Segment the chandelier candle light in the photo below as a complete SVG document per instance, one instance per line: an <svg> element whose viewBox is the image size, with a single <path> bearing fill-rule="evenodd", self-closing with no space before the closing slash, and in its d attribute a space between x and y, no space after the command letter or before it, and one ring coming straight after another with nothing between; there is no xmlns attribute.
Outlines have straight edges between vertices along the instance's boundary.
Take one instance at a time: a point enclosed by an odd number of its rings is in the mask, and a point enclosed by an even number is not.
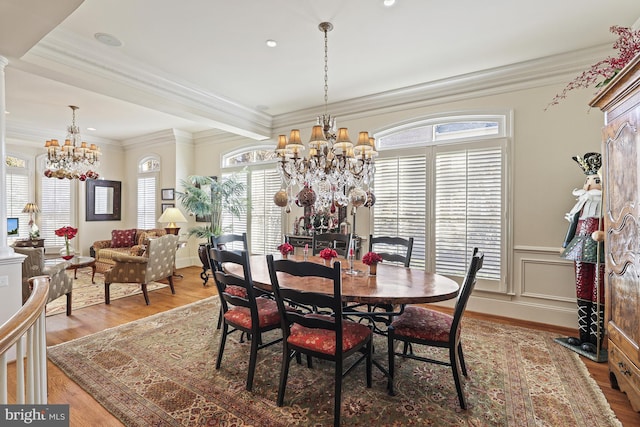
<svg viewBox="0 0 640 427"><path fill-rule="evenodd" d="M335 212L336 207L346 207L350 201L355 208L365 204L372 193L368 189L372 183L375 169L374 159L377 155L374 138L365 131L360 132L355 146L351 141L347 128L337 128L336 119L327 113L328 97L328 52L327 33L333 29L333 25L328 22L319 23L319 28L324 34L324 93L325 113L317 117L317 124L312 128L307 158L303 156L304 146L301 140L299 128L291 130L288 141L286 135L280 135L275 151L279 160L278 169L284 187L274 196L274 202L281 207L285 207L289 213L295 187L300 188L297 198L297 204L301 206L311 206L318 212Z"/></svg>
<svg viewBox="0 0 640 427"><path fill-rule="evenodd" d="M99 160L100 152L98 147L94 144L87 145L86 141L82 141L79 128L76 124L75 115L76 111L80 107L69 105L73 112L72 124L67 127L67 134L64 145L60 145L57 139L46 140L45 147L47 154L46 169L43 174L48 178L71 179L77 179L81 181L88 179L97 179L100 175L89 168L95 167L99 166Z"/></svg>

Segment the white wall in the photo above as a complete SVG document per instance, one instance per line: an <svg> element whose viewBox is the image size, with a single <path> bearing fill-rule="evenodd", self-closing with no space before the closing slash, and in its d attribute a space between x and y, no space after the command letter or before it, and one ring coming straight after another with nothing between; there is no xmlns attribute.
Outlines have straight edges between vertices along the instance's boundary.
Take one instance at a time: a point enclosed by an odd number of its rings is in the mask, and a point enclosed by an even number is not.
<svg viewBox="0 0 640 427"><path fill-rule="evenodd" d="M603 123L603 114L587 106L594 93L588 90L576 91L560 104L544 111L545 107L554 95L562 89L561 85L543 87L434 105L418 106L396 111L374 111L361 118L338 117L341 127L346 126L354 136L360 130L375 132L398 123L435 114L487 109L512 110L514 114L512 148L513 201L512 250L508 255L509 291L503 295L477 291L469 304L469 309L505 316L577 328L573 264L558 257L568 224L563 217L576 201L570 192L575 188L583 186L584 174L571 157L590 151L600 151L600 129ZM256 145L260 143L237 137L207 135L196 139L196 172L200 174L219 174L219 158L221 154L245 145ZM303 140L308 137L315 117L309 117L308 123L292 123L285 128L275 130L274 135L288 134L290 128L300 126ZM368 209L360 208L357 220L357 233L364 236L369 234ZM290 223L299 212L294 211L283 221L284 233L289 231Z"/></svg>

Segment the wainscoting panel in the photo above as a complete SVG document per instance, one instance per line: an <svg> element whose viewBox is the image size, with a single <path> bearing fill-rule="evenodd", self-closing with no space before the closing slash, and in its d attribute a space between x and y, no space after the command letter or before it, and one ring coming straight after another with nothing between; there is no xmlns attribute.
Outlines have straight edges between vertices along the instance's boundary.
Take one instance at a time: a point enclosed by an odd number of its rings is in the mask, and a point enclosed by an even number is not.
<svg viewBox="0 0 640 427"><path fill-rule="evenodd" d="M574 270L573 263L559 258L560 248L516 246L513 253L512 278L512 293L508 294L493 295L489 292L475 291L469 302L468 309L491 314L549 324L577 328L577 317Z"/></svg>

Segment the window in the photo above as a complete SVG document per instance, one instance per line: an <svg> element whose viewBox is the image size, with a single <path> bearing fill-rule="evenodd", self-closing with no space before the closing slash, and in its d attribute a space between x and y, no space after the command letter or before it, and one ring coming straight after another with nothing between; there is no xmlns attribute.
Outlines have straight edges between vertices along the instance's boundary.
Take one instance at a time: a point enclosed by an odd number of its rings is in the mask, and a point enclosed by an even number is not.
<svg viewBox="0 0 640 427"><path fill-rule="evenodd" d="M61 247L64 243L64 237L59 237L55 235L55 230L65 226L78 226L72 223L72 219L71 180L66 179L46 178L41 178L40 217L40 230L41 238L44 238L47 246L57 246Z"/></svg>
<svg viewBox="0 0 640 427"><path fill-rule="evenodd" d="M410 266L425 269L426 206L427 193L426 178L426 155L397 157L376 160L376 168L374 193L376 197L376 201L374 205L374 218L372 232L374 236L388 236L415 237Z"/></svg>
<svg viewBox="0 0 640 427"><path fill-rule="evenodd" d="M30 196L29 185L29 171L26 160L18 157L10 156L6 156L6 189L5 193L6 197L5 201L7 209L7 217L19 218L19 228L18 235L10 238L9 243L17 239L22 239L28 237L29 231L29 213L21 213L27 203L33 200Z"/></svg>
<svg viewBox="0 0 640 427"><path fill-rule="evenodd" d="M158 158L154 156L144 158L139 162L138 167L137 192L137 228L144 229L156 228L156 224L157 216L156 212L157 198L157 177L160 170L160 162Z"/></svg>
<svg viewBox="0 0 640 427"><path fill-rule="evenodd" d="M245 212L239 219L228 212L223 210L222 221L222 228L225 233L240 234L247 232L247 205L248 197L246 190L242 197L244 200ZM233 176L235 180L245 185L245 190L248 189L248 173L224 173L222 176L222 180L227 179ZM241 243L237 242L231 242L228 249L239 250L243 249Z"/></svg>
<svg viewBox="0 0 640 427"><path fill-rule="evenodd" d="M250 204L251 208L250 217L251 230L250 235L252 253L261 254L267 254L274 253L283 240L281 221L281 208L275 205L273 201L273 195L280 190L281 183L279 174L275 169L251 170L250 177Z"/></svg>
<svg viewBox="0 0 640 427"><path fill-rule="evenodd" d="M238 233L247 232L251 252L255 254L265 254L274 253L283 240L282 229L282 210L273 203L273 195L280 190L280 177L273 164L275 159L272 145L239 150L223 155L222 160L223 167L237 166L244 166L243 170L235 173L236 178L244 182L247 188L247 203L246 218L233 219L230 214L223 214L223 228L228 232ZM228 170L222 177L228 176L232 173Z"/></svg>
<svg viewBox="0 0 640 427"><path fill-rule="evenodd" d="M414 128L409 124L381 133L380 146L381 155L376 164L374 187L376 202L373 208L372 230L374 235L396 235L415 238L411 267L422 267L444 275L461 277L465 275L473 247L478 247L486 254L483 268L478 274L480 290L506 291L506 230L508 226L507 162L508 150L507 138L495 138L496 135L506 135L506 117L480 121L475 116L466 121L462 117L416 122Z"/></svg>

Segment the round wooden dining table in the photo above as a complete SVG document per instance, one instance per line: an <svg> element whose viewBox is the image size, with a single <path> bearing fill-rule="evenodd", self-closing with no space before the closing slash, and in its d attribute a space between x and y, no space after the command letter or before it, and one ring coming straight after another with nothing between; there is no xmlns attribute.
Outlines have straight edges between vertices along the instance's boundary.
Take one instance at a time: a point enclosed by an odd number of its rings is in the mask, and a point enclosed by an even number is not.
<svg viewBox="0 0 640 427"><path fill-rule="evenodd" d="M456 297L459 289L459 284L455 281L444 276L417 269L413 269L384 263L378 263L376 276L368 275L368 266L359 261L354 261L354 268L359 274L348 274L349 266L349 261L345 259L336 259L341 263L342 273L342 301L369 304L407 304L430 303L448 300ZM328 294L333 294L333 281L313 277L303 278L280 274L278 283L282 287ZM255 286L267 290L271 290L271 283L265 255L251 255L250 260L251 275ZM225 269L230 273L242 276L242 267L237 265L225 265ZM323 258L310 256L307 261L325 264ZM289 259L296 261L304 261L303 255L289 255ZM281 259L281 255L274 255L274 259Z"/></svg>

